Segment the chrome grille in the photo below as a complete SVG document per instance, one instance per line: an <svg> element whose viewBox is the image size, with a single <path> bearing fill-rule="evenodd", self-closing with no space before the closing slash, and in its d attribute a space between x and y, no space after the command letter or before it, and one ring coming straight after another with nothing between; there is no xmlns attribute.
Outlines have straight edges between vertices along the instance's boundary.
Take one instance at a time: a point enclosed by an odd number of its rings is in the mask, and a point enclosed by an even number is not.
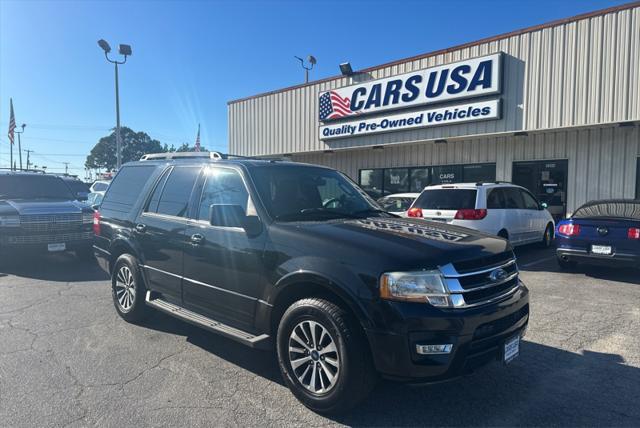
<svg viewBox="0 0 640 428"><path fill-rule="evenodd" d="M82 225L82 213L71 213L69 214L51 214L21 215L20 218L20 224L22 229L28 232L37 233L41 233L72 230L77 228Z"/></svg>
<svg viewBox="0 0 640 428"><path fill-rule="evenodd" d="M73 241L90 240L93 238L93 232L80 232L49 235L19 235L2 237L4 242L10 244L33 244L56 243L61 243Z"/></svg>
<svg viewBox="0 0 640 428"><path fill-rule="evenodd" d="M456 268L454 264L448 264L440 268L448 288L451 294L451 299L454 307L468 307L477 306L493 302L506 297L514 293L519 287L518 269L515 258L511 258L498 265L492 265L469 272L467 271L460 273Z"/></svg>

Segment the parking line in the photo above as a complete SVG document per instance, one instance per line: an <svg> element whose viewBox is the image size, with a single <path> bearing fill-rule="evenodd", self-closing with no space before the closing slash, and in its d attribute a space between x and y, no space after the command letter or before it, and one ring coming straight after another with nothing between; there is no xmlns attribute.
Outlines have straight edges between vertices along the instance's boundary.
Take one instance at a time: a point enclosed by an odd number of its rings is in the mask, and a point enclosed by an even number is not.
<svg viewBox="0 0 640 428"><path fill-rule="evenodd" d="M522 268L526 268L552 260L556 258L555 256L551 256L553 257L549 257L541 259L531 262L521 265Z"/></svg>

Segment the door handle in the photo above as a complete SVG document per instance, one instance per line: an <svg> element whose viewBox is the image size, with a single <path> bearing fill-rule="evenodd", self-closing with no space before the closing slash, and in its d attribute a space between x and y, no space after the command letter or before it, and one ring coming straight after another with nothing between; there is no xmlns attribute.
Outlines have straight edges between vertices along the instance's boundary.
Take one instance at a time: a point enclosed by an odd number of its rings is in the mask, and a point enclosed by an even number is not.
<svg viewBox="0 0 640 428"><path fill-rule="evenodd" d="M144 224L137 224L135 227L135 231L142 234L146 232L146 225Z"/></svg>
<svg viewBox="0 0 640 428"><path fill-rule="evenodd" d="M205 239L203 235L199 234L196 233L196 234L191 235L190 240L192 244L193 245L197 245L201 244L204 240Z"/></svg>

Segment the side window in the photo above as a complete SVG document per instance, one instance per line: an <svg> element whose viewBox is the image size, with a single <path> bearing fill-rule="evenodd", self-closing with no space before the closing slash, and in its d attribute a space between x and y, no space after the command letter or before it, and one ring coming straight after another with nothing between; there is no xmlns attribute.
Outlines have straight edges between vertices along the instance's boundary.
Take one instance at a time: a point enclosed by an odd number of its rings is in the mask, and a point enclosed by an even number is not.
<svg viewBox="0 0 640 428"><path fill-rule="evenodd" d="M503 190L505 197L505 208L510 209L524 209L524 202L522 199L521 191L516 188L504 188Z"/></svg>
<svg viewBox="0 0 640 428"><path fill-rule="evenodd" d="M172 169L173 168L169 168L164 171L157 184L153 192L150 200L146 207L145 212L150 212L157 213L158 204L168 176Z"/></svg>
<svg viewBox="0 0 640 428"><path fill-rule="evenodd" d="M133 205L138 201L149 179L157 167L154 165L145 165L141 166L128 166L124 167L120 170L107 189L101 208L104 215L109 216L120 215L116 213L128 213Z"/></svg>
<svg viewBox="0 0 640 428"><path fill-rule="evenodd" d="M241 176L237 171L227 168L209 168L205 170L205 180L200 201L198 219L201 220L208 220L210 213L210 206L215 204L234 205L240 205L246 214L249 201L249 195Z"/></svg>
<svg viewBox="0 0 640 428"><path fill-rule="evenodd" d="M505 199L503 189L497 188L489 190L487 197L487 209L505 209Z"/></svg>
<svg viewBox="0 0 640 428"><path fill-rule="evenodd" d="M538 202L527 192L522 190L520 190L524 203L525 209L532 210L538 210L539 206Z"/></svg>
<svg viewBox="0 0 640 428"><path fill-rule="evenodd" d="M189 201L193 186L200 171L200 168L188 167L174 167L169 174L165 184L161 192L160 198L157 205L156 213L161 214L180 217L186 216Z"/></svg>

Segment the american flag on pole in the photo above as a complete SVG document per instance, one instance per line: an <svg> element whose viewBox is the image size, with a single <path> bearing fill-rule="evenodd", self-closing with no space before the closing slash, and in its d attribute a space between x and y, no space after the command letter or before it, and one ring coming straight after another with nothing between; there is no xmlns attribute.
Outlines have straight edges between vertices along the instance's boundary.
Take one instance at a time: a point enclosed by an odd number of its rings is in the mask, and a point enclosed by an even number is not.
<svg viewBox="0 0 640 428"><path fill-rule="evenodd" d="M14 111L12 101L12 99L10 99L10 116L8 132L8 136L10 144L13 145L14 143L14 132L16 127Z"/></svg>
<svg viewBox="0 0 640 428"><path fill-rule="evenodd" d="M201 147L200 144L200 123L198 126L198 130L196 139L194 147L194 151L196 152L200 152Z"/></svg>
<svg viewBox="0 0 640 428"><path fill-rule="evenodd" d="M319 113L321 121L328 119L335 119L348 116L355 114L350 107L350 99L347 97L341 97L336 91L329 91L320 96L319 103Z"/></svg>

